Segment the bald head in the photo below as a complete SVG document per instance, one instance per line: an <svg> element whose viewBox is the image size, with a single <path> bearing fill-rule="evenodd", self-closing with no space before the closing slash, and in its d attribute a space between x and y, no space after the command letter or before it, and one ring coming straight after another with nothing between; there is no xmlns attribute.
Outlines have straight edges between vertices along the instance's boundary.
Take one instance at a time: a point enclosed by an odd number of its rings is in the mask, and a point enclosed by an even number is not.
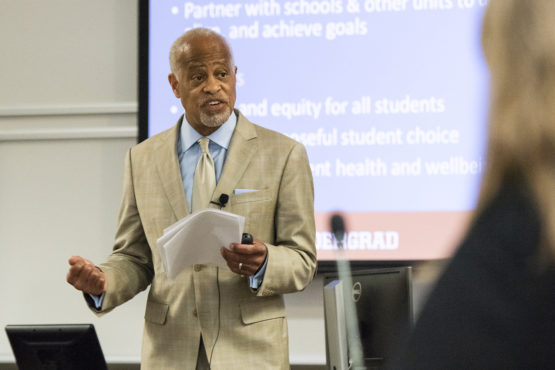
<svg viewBox="0 0 555 370"><path fill-rule="evenodd" d="M219 34L207 28L195 28L186 32L174 41L170 49L169 62L172 73L178 78L184 65L192 61L200 54L218 53L225 54L230 63L230 69L235 68L232 50L229 44L225 38ZM195 47L195 54L191 51Z"/></svg>

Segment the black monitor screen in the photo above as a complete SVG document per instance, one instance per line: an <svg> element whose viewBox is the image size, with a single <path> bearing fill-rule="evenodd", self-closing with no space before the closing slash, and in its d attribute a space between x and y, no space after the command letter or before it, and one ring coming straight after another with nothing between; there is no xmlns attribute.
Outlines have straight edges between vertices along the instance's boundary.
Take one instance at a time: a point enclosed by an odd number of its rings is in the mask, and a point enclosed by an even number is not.
<svg viewBox="0 0 555 370"><path fill-rule="evenodd" d="M356 271L351 272L352 286L344 286L344 299L353 299L355 306L364 360L367 365L379 367L391 359L395 351L402 343L412 324L413 318L411 278L411 267L381 268ZM325 277L325 285L337 279L337 275L330 274Z"/></svg>
<svg viewBox="0 0 555 370"><path fill-rule="evenodd" d="M94 328L92 324L54 324L50 325L6 325L6 330L19 370L26 370L70 370L74 369L93 370L99 370L108 369Z"/></svg>

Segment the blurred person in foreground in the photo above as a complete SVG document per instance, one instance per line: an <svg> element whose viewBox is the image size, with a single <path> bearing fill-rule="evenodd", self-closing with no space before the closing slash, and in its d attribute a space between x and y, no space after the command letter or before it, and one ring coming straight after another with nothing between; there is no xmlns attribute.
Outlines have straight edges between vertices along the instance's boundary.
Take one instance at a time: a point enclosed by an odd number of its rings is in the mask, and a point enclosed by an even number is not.
<svg viewBox="0 0 555 370"><path fill-rule="evenodd" d="M300 291L308 285L315 274L316 264L313 182L306 151L303 145L283 135L252 123L234 108L236 93L236 68L230 46L221 35L204 28L196 28L180 36L171 47L169 83L176 98L180 99L185 111L175 126L131 148L126 156L123 198L113 252L98 268L90 261L78 256L71 257L67 281L85 294L89 306L99 315L109 312L149 286L145 317L141 363L141 369L289 369L288 337L283 294ZM221 208L225 211L246 217L244 230L255 237L253 245L234 243L220 250L228 267L200 264L190 265L171 280L163 271L157 241L164 229L191 213L207 208ZM183 248L198 249L209 247L202 242L186 242ZM228 202L220 201L222 193L230 197Z"/></svg>
<svg viewBox="0 0 555 370"><path fill-rule="evenodd" d="M424 307L407 344L393 368L400 369L555 369L555 33L555 0L490 0L486 10L482 33L483 50L490 70L491 86L488 155L479 201L472 225L465 239L441 277Z"/></svg>

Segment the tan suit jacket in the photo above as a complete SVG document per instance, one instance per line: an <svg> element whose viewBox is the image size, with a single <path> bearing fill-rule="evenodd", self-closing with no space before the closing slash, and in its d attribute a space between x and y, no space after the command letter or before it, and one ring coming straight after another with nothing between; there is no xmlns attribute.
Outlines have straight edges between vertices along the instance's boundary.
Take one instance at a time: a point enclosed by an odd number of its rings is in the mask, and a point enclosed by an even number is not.
<svg viewBox="0 0 555 370"><path fill-rule="evenodd" d="M312 177L305 148L288 137L253 124L237 111L238 121L231 141L226 161L212 199L216 201L223 192L231 197L223 210L245 216L245 231L264 241L268 247L267 266L263 282L257 292L250 291L247 280L225 268L202 265L191 266L171 281L161 271L161 263L156 244L164 229L189 213L176 150L181 121L175 126L131 148L126 158L123 197L114 249L107 261L99 266L107 275L108 287L100 314L107 312L128 300L150 285L146 310L142 354L142 369L195 369L201 334L212 369L289 369L287 325L282 294L303 290L311 281L316 269L315 232ZM234 189L256 189L256 192L234 194ZM202 248L202 245L188 245L187 248Z"/></svg>

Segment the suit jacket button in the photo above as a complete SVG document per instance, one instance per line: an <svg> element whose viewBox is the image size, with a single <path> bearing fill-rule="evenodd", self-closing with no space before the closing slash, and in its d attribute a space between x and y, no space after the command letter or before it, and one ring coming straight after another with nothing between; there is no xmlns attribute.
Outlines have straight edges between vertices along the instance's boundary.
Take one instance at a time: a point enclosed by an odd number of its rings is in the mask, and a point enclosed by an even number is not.
<svg viewBox="0 0 555 370"><path fill-rule="evenodd" d="M197 317L197 310L195 309L193 309L193 316Z"/></svg>
<svg viewBox="0 0 555 370"><path fill-rule="evenodd" d="M195 264L194 267L194 271L198 272L202 270L202 265L198 264Z"/></svg>

